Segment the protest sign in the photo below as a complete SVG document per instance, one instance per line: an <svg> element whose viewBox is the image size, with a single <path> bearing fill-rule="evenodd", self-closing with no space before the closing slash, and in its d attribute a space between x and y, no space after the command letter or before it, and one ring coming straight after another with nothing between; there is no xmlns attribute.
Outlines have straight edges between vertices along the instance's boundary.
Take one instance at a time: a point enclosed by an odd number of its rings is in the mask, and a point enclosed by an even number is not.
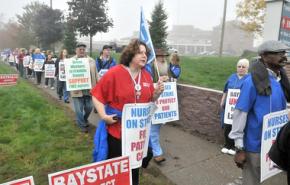
<svg viewBox="0 0 290 185"><path fill-rule="evenodd" d="M91 89L91 83L90 70L89 59L87 58L72 58L68 59L65 59L65 67L66 83L67 91L82 90L87 89Z"/></svg>
<svg viewBox="0 0 290 185"><path fill-rule="evenodd" d="M42 70L44 63L44 59L34 59L34 71L38 72L42 72Z"/></svg>
<svg viewBox="0 0 290 185"><path fill-rule="evenodd" d="M101 69L98 74L99 74L99 79L101 79L103 77L106 72L108 72L108 69Z"/></svg>
<svg viewBox="0 0 290 185"><path fill-rule="evenodd" d="M27 177L20 179L4 183L5 184L0 184L1 185L34 185L34 180L32 176L28 176L30 177Z"/></svg>
<svg viewBox="0 0 290 185"><path fill-rule="evenodd" d="M272 145L275 141L278 133L282 126L283 127L288 121L288 113L287 109L282 111L276 112L265 115L263 119L263 126L261 142L261 172L261 182L281 172L282 171L275 167L275 163L270 159L268 154L270 149Z"/></svg>
<svg viewBox="0 0 290 185"><path fill-rule="evenodd" d="M164 90L156 102L156 104L158 107L153 117L152 122L154 124L166 123L167 122L179 120L179 113L178 104L177 91L176 82L168 82L164 83Z"/></svg>
<svg viewBox="0 0 290 185"><path fill-rule="evenodd" d="M54 78L55 76L55 64L45 64L45 78Z"/></svg>
<svg viewBox="0 0 290 185"><path fill-rule="evenodd" d="M65 66L64 62L59 62L59 80L62 81L66 81L65 70Z"/></svg>
<svg viewBox="0 0 290 185"><path fill-rule="evenodd" d="M228 89L228 91L225 105L224 122L226 124L230 124L231 126L233 119L233 115L235 107L236 104L240 94L240 89Z"/></svg>
<svg viewBox="0 0 290 185"><path fill-rule="evenodd" d="M67 170L51 174L48 175L49 181L49 185L107 185L131 185L131 171L129 161L129 156L123 156L125 157L120 157L107 160L86 165Z"/></svg>
<svg viewBox="0 0 290 185"><path fill-rule="evenodd" d="M15 85L17 84L18 74L0 74L0 86L6 86Z"/></svg>
<svg viewBox="0 0 290 185"><path fill-rule="evenodd" d="M30 62L31 58L30 56L25 56L23 60L23 66L25 67L29 67Z"/></svg>
<svg viewBox="0 0 290 185"><path fill-rule="evenodd" d="M138 103L136 104L125 104L123 108L122 115L122 156L129 156L130 161L130 165L132 169L139 168L142 164L142 159L147 156L148 147L151 122L152 115L154 114L156 104L152 103Z"/></svg>

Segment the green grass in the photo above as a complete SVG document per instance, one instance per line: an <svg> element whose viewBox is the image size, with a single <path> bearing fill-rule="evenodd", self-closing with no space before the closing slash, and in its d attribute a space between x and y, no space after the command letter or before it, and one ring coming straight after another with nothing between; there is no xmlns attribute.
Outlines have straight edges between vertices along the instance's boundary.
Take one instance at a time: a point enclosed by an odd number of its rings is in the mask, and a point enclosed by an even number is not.
<svg viewBox="0 0 290 185"><path fill-rule="evenodd" d="M0 74L9 74L7 73L11 74L16 73L10 66L3 64L3 61L0 60L0 67L1 65L0 70Z"/></svg>
<svg viewBox="0 0 290 185"><path fill-rule="evenodd" d="M181 57L181 71L182 69L181 76L179 82L198 86L211 88L219 90L223 89L224 84L229 76L236 71L235 67L239 57L224 57L220 58L216 57Z"/></svg>
<svg viewBox="0 0 290 185"><path fill-rule="evenodd" d="M81 134L75 125L74 121L67 116L62 108L50 102L35 88L23 80L19 80L17 86L5 87L0 87L0 177L0 183L28 176L33 175L35 180L36 184L43 185L48 184L48 174L54 172L86 164L91 162L92 140L91 136ZM0 73L10 73L13 71L7 66L0 63Z"/></svg>

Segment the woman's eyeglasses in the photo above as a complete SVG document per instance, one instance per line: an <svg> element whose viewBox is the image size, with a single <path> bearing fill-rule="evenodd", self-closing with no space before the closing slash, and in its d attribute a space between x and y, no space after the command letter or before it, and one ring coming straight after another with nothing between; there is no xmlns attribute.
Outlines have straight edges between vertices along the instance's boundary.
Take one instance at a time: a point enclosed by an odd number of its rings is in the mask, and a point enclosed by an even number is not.
<svg viewBox="0 0 290 185"><path fill-rule="evenodd" d="M246 66L237 66L237 68L246 68Z"/></svg>

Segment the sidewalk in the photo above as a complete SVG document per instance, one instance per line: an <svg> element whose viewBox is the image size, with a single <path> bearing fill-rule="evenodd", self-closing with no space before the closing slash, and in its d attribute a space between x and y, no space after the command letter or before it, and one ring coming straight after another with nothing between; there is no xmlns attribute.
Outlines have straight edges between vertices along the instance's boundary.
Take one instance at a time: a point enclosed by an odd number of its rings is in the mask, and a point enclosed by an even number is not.
<svg viewBox="0 0 290 185"><path fill-rule="evenodd" d="M217 143L212 143L201 138L185 132L176 127L170 126L170 122L168 125L164 125L161 130L161 145L164 151L167 160L161 165L157 165L152 161L150 165L155 165L152 167L157 167L163 175L167 177L170 181L177 185L238 185L238 183L230 183L238 180L241 175L241 170L236 167L233 161L233 156L222 154L220 151L220 147ZM263 185L287 185L287 178L285 174L281 173L263 183ZM99 119L98 114L92 112L89 118L89 122L96 126ZM46 89L42 85L38 87L57 99L56 90ZM63 105L69 107L73 110L72 100L70 104L63 103ZM30 82L35 83L30 80Z"/></svg>

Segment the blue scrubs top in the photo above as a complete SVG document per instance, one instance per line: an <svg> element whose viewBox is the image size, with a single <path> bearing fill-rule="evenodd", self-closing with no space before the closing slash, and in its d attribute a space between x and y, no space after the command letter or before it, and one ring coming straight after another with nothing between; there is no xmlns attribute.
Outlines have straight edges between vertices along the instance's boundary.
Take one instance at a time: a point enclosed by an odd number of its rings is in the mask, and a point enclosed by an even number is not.
<svg viewBox="0 0 290 185"><path fill-rule="evenodd" d="M281 85L271 74L269 77L271 85L272 93L270 96L263 96L258 94L256 89L253 83L251 74L249 76L242 85L241 89L241 93L238 100L235 108L244 112L248 112L246 124L244 131L244 144L245 150L249 152L260 153L261 149L261 145L262 129L263 119L264 115L268 114L271 112L281 111L286 109L286 99Z"/></svg>
<svg viewBox="0 0 290 185"><path fill-rule="evenodd" d="M226 93L227 93L228 89L240 89L242 85L242 84L244 81L249 75L249 74L244 75L241 79L239 79L237 73L235 73L231 75L228 79L224 87L224 88L223 92Z"/></svg>

